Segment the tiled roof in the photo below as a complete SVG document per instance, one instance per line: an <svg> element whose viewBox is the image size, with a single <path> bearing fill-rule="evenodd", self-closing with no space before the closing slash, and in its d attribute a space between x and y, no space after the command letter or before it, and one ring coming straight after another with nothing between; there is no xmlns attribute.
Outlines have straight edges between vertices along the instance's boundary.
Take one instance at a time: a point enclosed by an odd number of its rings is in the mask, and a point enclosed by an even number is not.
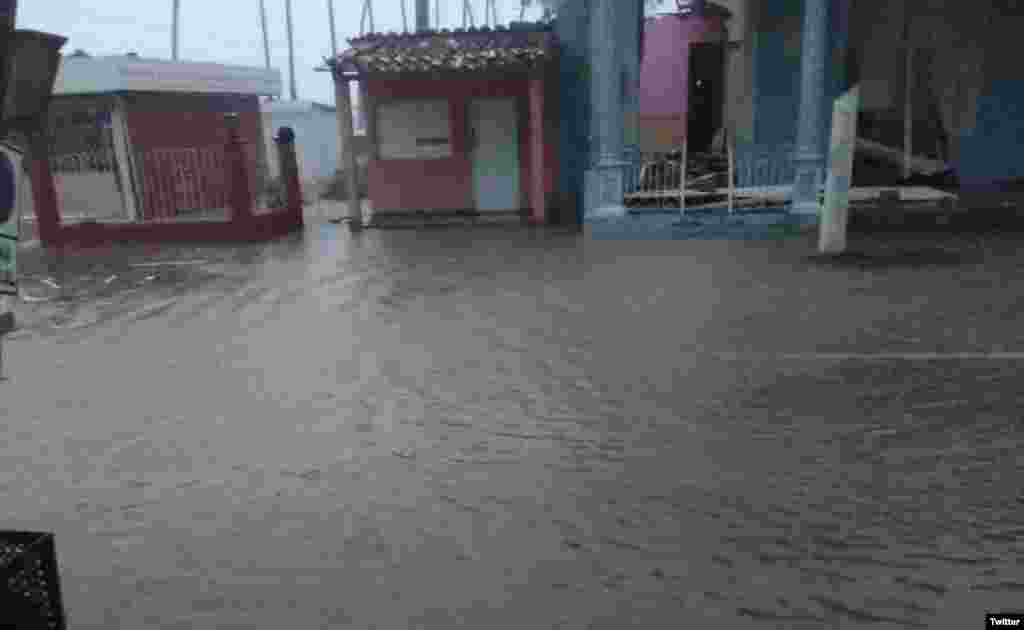
<svg viewBox="0 0 1024 630"><path fill-rule="evenodd" d="M551 25L530 23L495 29L488 28L429 31L410 33L370 34L348 40L352 47L333 60L328 60L328 65L345 73L424 73L446 71L527 70L538 66L553 55L555 38Z"/></svg>

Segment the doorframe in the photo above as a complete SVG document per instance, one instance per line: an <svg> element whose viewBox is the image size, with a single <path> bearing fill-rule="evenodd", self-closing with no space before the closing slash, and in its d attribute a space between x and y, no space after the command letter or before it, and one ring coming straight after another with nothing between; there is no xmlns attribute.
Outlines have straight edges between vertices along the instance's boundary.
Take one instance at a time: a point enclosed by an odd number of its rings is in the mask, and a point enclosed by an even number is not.
<svg viewBox="0 0 1024 630"><path fill-rule="evenodd" d="M475 115L473 103L481 101L507 101L512 103L513 109L512 119L516 127L513 141L516 153L516 161L514 175L517 194L514 207L507 209L512 212L522 212L524 204L524 188L522 178L523 163L522 146L523 120L524 110L522 102L523 98L517 94L506 96L472 96L466 100L466 135L470 170L472 207L472 213L504 212L504 210L481 210L475 170L476 158L476 135L474 131Z"/></svg>
<svg viewBox="0 0 1024 630"><path fill-rule="evenodd" d="M711 98L718 102L713 102L709 110L713 119L717 119L718 126L712 130L710 142L714 142L714 134L721 128L728 125L727 107L728 89L728 78L730 45L726 34L726 39L714 39L691 43L688 58L688 80L691 84L687 86L687 125L688 137L690 127L689 120L693 112L692 104L694 74L697 50L720 49L721 63L716 79L717 87Z"/></svg>

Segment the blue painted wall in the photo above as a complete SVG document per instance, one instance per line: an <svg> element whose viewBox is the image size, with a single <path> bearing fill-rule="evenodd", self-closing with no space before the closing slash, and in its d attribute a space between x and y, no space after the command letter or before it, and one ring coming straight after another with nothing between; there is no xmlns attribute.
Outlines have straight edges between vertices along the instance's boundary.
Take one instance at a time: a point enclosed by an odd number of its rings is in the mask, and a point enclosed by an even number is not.
<svg viewBox="0 0 1024 630"><path fill-rule="evenodd" d="M1024 81L1011 79L990 81L979 101L976 124L973 132L964 136L962 140L960 163L956 165L964 188L970 191L988 191L997 188L1001 181L1024 177Z"/></svg>
<svg viewBox="0 0 1024 630"><path fill-rule="evenodd" d="M794 143L796 135L796 113L799 109L800 55L799 32L803 8L803 0L763 0L754 53L755 73L754 100L755 144L766 146Z"/></svg>
<svg viewBox="0 0 1024 630"><path fill-rule="evenodd" d="M795 143L800 102L801 58L801 36L804 0L764 0L754 53L755 73L754 98L755 144L769 146ZM823 123L821 152L826 153L831 132L831 113L834 101L845 88L845 53L849 36L848 10L852 0L833 0L829 5L829 44L831 52L825 91L823 97L827 114Z"/></svg>

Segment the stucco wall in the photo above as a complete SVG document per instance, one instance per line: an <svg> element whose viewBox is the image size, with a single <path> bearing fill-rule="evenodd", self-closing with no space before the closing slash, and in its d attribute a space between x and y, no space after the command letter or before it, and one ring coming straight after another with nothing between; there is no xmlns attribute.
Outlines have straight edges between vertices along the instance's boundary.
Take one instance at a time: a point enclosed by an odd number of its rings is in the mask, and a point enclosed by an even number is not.
<svg viewBox="0 0 1024 630"><path fill-rule="evenodd" d="M465 210L474 208L472 167L468 143L468 109L471 98L498 97L516 98L519 115L518 124L519 147L520 209L528 208L531 203L530 194L531 152L529 148L529 125L527 91L527 79L468 79L369 80L368 85L370 96L378 103L390 99L444 99L448 101L451 124L452 157L426 160L371 160L368 171L369 195L376 211ZM551 132L552 125L549 121L544 160L553 165L557 157L557 141ZM557 167L545 173L546 192L554 191ZM546 114L550 114L555 104L547 103Z"/></svg>

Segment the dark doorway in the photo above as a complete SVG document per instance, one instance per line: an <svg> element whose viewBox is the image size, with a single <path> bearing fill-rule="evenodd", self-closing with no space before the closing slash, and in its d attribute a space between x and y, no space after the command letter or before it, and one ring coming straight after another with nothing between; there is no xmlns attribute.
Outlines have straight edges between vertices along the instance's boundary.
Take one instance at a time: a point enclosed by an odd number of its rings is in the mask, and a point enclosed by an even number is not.
<svg viewBox="0 0 1024 630"><path fill-rule="evenodd" d="M690 46L688 104L688 152L705 153L709 151L715 133L722 125L724 98L725 64L725 46L720 43L701 43Z"/></svg>

